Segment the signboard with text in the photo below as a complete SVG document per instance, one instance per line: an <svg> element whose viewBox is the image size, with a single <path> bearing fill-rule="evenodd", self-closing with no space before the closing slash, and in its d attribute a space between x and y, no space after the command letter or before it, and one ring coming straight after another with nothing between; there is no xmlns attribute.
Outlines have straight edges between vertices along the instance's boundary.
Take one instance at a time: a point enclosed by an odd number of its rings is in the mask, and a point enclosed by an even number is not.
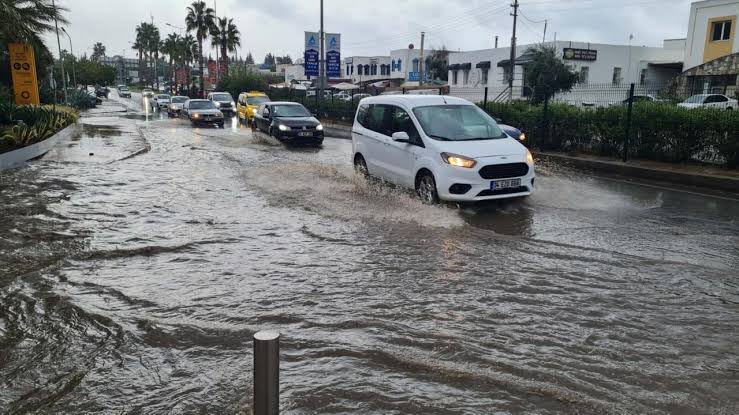
<svg viewBox="0 0 739 415"><path fill-rule="evenodd" d="M336 34L326 33L326 76L330 78L333 77L341 77L341 59L340 55L341 39L341 34Z"/></svg>
<svg viewBox="0 0 739 415"><path fill-rule="evenodd" d="M19 105L40 105L40 101L37 75L33 48L29 44L12 43L8 44L10 56L11 71L16 102Z"/></svg>
<svg viewBox="0 0 739 415"><path fill-rule="evenodd" d="M563 48L563 59L568 60L576 60L595 61L597 58L597 50L585 49L567 48Z"/></svg>
<svg viewBox="0 0 739 415"><path fill-rule="evenodd" d="M318 32L305 32L305 41L304 58L305 76L308 77L310 76L319 77L319 60L320 36Z"/></svg>

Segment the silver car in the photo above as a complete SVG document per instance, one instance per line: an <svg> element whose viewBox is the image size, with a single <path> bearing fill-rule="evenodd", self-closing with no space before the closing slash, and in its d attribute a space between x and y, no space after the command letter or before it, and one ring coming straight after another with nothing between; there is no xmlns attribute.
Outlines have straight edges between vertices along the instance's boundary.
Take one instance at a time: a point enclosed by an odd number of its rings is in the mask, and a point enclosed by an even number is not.
<svg viewBox="0 0 739 415"><path fill-rule="evenodd" d="M167 112L169 116L179 116L181 113L185 102L189 100L189 97L183 96L175 96L171 98L169 108L168 106Z"/></svg>
<svg viewBox="0 0 739 415"><path fill-rule="evenodd" d="M215 105L212 101L205 99L191 99L186 101L183 107L183 114L189 119L193 126L209 124L214 124L223 127L224 125L224 120L223 113L217 109Z"/></svg>
<svg viewBox="0 0 739 415"><path fill-rule="evenodd" d="M170 104L170 95L164 94L159 94L161 95L157 95L155 101L157 106L160 111L168 109Z"/></svg>

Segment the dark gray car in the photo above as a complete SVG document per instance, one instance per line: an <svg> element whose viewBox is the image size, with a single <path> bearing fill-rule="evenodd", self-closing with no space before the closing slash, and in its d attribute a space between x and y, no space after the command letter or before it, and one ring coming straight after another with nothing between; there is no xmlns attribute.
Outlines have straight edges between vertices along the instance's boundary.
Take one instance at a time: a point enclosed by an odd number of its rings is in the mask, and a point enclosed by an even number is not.
<svg viewBox="0 0 739 415"><path fill-rule="evenodd" d="M223 127L224 123L223 113L217 109L212 101L203 99L191 99L186 101L183 107L183 113L191 122L194 126L199 125L214 124Z"/></svg>

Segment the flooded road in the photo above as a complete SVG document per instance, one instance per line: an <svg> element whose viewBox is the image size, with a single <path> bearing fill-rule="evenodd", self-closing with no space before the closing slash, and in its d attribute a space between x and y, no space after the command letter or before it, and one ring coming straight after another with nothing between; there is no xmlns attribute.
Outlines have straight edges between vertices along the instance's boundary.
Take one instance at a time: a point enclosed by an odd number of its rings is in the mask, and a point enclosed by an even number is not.
<svg viewBox="0 0 739 415"><path fill-rule="evenodd" d="M540 166L536 193L528 199L470 207L424 207L411 193L357 178L350 169L351 142L328 138L322 149L290 149L233 124L225 129L191 128L187 121L132 112L112 100L81 119L81 136L22 168L0 172L0 413L202 413L225 414L248 413L251 407L252 335L263 328L282 332L281 409L286 414L363 413L401 414L614 413L731 414L739 412L739 201L614 180L593 178L552 165Z"/></svg>

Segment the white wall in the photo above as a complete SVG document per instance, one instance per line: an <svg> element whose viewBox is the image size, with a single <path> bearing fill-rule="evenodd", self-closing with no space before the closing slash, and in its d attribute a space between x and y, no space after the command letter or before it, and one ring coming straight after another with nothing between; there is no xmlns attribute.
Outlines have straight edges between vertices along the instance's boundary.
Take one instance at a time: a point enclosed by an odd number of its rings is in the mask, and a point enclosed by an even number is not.
<svg viewBox="0 0 739 415"><path fill-rule="evenodd" d="M381 73L380 66L383 65L391 66L391 56L352 56L344 59L342 65L342 77L351 79L353 83L375 80L382 80L391 78L391 74L383 75ZM356 67L358 65L371 65L372 60L375 60L377 65L377 75L367 75L363 73L360 77ZM353 72L347 72L347 67L350 61L353 68Z"/></svg>
<svg viewBox="0 0 739 415"><path fill-rule="evenodd" d="M401 69L398 71L391 67L391 78L396 79L408 79L408 73L413 71L413 59L420 59L420 49L401 49L391 51L390 57L392 62L401 59L402 61ZM436 51L433 50L424 50L424 60ZM455 55L455 52L450 52L449 56Z"/></svg>
<svg viewBox="0 0 739 415"><path fill-rule="evenodd" d="M708 20L715 17L732 16L739 16L739 0L706 0L708 1L695 2L691 4L690 14L688 26L687 41L684 59L684 71L703 64L704 53L706 37L708 29ZM739 38L736 34L737 28L732 26L732 36L734 39L732 53L739 53Z"/></svg>

